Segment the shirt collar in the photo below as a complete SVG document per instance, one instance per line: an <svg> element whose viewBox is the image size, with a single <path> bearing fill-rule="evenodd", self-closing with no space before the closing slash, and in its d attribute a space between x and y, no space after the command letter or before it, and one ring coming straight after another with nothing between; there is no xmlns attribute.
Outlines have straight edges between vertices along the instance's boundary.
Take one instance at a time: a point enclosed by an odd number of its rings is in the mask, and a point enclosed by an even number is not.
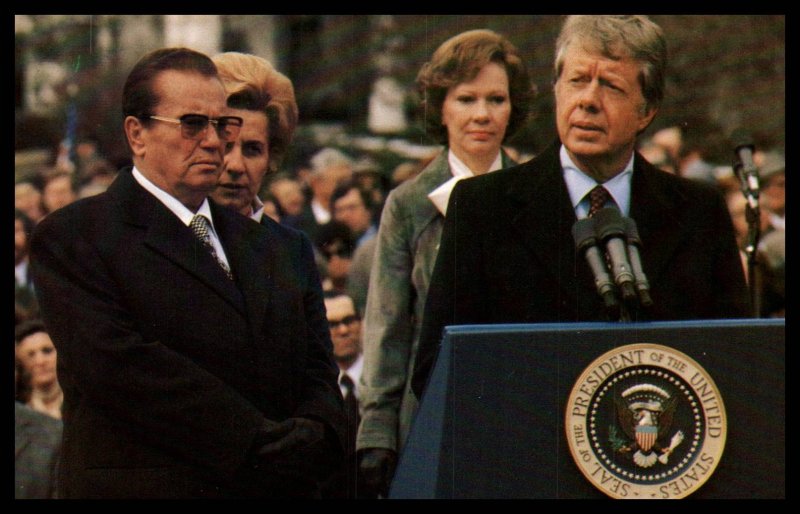
<svg viewBox="0 0 800 514"><path fill-rule="evenodd" d="M452 175L458 178L474 177L475 174L463 161L459 159L453 151L449 148L448 153L448 161ZM498 153L488 171L489 172L501 169L502 165L501 152Z"/></svg>
<svg viewBox="0 0 800 514"><path fill-rule="evenodd" d="M264 204L258 196L254 196L253 202L251 207L252 211L250 218L259 223L260 223L264 212Z"/></svg>
<svg viewBox="0 0 800 514"><path fill-rule="evenodd" d="M588 205L584 206L580 205L585 196L598 184L594 178L590 177L580 170L570 157L563 143L560 150L560 159L564 177L573 207L580 217L585 217ZM630 205L631 180L633 171L634 154L630 159L621 173L601 184L606 188L624 216L628 216Z"/></svg>
<svg viewBox="0 0 800 514"><path fill-rule="evenodd" d="M346 370L340 370L339 375L339 381L341 381L341 377L345 374L349 376L355 385L354 388L358 396L359 383L360 377L361 377L364 363L364 357L362 351L358 356L351 366Z"/></svg>
<svg viewBox="0 0 800 514"><path fill-rule="evenodd" d="M455 185L459 180L474 176L472 170L451 151L453 150L448 150L448 162L450 171L453 177L439 186L428 194L428 197L442 215L446 215L447 206L449 201L449 197ZM502 163L501 152L499 152L489 169L489 172L495 171L502 168Z"/></svg>
<svg viewBox="0 0 800 514"><path fill-rule="evenodd" d="M132 171L133 176L139 184L154 196L172 212L188 227L195 215L200 214L207 218L213 230L216 232L214 226L209 203L206 197L197 212L197 213L192 212L177 199L157 186L145 176L134 166Z"/></svg>

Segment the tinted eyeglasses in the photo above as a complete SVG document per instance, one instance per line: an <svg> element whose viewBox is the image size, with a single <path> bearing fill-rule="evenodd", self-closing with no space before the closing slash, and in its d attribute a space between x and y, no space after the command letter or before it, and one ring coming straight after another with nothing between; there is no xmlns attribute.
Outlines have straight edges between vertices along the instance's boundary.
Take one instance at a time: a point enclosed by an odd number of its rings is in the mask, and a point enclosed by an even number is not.
<svg viewBox="0 0 800 514"><path fill-rule="evenodd" d="M354 314L354 315L345 316L345 317L339 320L328 320L328 323L331 330L337 329L340 325L344 324L348 327L352 326L355 322L360 321L360 317Z"/></svg>
<svg viewBox="0 0 800 514"><path fill-rule="evenodd" d="M147 118L174 124L180 124L181 133L184 138L192 140L201 140L206 137L209 124L213 125L220 139L225 142L234 142L237 138L244 121L241 117L229 116L225 116L213 119L201 114L187 114L177 118L172 118L153 115L147 116Z"/></svg>
<svg viewBox="0 0 800 514"><path fill-rule="evenodd" d="M325 246L322 250L322 252L326 259L329 260L334 256L338 256L340 258L352 258L352 250L346 245L333 243Z"/></svg>

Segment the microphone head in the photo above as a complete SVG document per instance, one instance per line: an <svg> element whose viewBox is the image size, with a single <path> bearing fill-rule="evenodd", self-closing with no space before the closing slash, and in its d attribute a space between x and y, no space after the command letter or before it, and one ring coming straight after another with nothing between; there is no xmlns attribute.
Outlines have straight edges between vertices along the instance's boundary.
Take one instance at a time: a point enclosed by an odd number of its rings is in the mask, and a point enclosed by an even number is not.
<svg viewBox="0 0 800 514"><path fill-rule="evenodd" d="M741 149L744 148L754 149L755 145L752 137L746 130L739 128L732 132L730 138L736 152Z"/></svg>
<svg viewBox="0 0 800 514"><path fill-rule="evenodd" d="M587 248L596 244L595 231L595 223L593 218L585 218L577 221L572 228L572 234L576 244L577 249L581 252Z"/></svg>
<svg viewBox="0 0 800 514"><path fill-rule="evenodd" d="M604 242L609 238L616 237L625 238L625 230L620 211L616 208L612 207L605 207L596 212L592 219L595 221L595 232L597 237Z"/></svg>
<svg viewBox="0 0 800 514"><path fill-rule="evenodd" d="M641 245L641 240L638 233L638 229L635 222L632 218L626 217L622 217L622 219L627 239L630 244Z"/></svg>

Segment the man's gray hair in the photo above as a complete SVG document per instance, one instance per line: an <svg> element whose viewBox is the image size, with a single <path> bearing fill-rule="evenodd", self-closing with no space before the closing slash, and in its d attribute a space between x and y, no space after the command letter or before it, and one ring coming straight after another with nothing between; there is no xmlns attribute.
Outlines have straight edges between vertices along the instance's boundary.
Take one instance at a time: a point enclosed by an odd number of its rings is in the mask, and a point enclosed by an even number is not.
<svg viewBox="0 0 800 514"><path fill-rule="evenodd" d="M574 42L581 42L588 50L596 51L608 58L616 60L630 58L641 63L639 80L646 103L645 110L659 107L664 95L667 49L662 29L647 17L640 15L577 15L567 17L557 40L554 67L556 81L563 70L566 49Z"/></svg>

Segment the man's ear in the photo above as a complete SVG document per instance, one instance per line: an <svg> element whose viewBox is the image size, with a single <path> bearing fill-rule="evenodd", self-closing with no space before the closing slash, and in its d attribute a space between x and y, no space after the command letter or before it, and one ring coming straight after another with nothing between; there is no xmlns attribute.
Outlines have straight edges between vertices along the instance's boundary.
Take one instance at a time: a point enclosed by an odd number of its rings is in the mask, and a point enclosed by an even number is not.
<svg viewBox="0 0 800 514"><path fill-rule="evenodd" d="M144 134L145 128L142 124L141 120L133 116L127 116L124 121L124 128L128 143L135 157L143 157L145 153L146 145Z"/></svg>
<svg viewBox="0 0 800 514"><path fill-rule="evenodd" d="M651 123L655 117L658 111L658 107L652 106L654 107L647 107L647 109L641 116L639 120L637 135L642 133Z"/></svg>

